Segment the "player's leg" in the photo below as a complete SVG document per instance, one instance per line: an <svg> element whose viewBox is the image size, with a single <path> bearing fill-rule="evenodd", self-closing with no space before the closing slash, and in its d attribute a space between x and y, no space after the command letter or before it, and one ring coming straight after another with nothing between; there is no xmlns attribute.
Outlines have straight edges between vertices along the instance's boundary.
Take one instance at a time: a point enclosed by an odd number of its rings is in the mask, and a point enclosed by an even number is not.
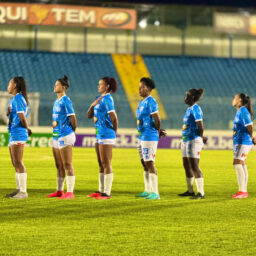
<svg viewBox="0 0 256 256"><path fill-rule="evenodd" d="M149 172L147 168L144 159L143 161L142 147L141 142L139 139L138 146L138 150L141 162L142 165L144 170L143 174L144 178L144 186L145 184L144 192L143 192L139 194L135 196L137 197L147 197L151 191L151 184L149 176Z"/></svg>
<svg viewBox="0 0 256 256"><path fill-rule="evenodd" d="M10 150L12 161L16 171L17 175L18 182L19 186L19 192L15 195L10 198L15 199L23 199L28 197L27 190L27 176L26 169L23 163L23 155L25 142L20 142L22 143L16 143L10 146Z"/></svg>
<svg viewBox="0 0 256 256"><path fill-rule="evenodd" d="M234 196L233 194L233 198L237 199L246 198L248 197L247 187L248 177L248 173L246 163L245 161L248 154L251 148L251 146L249 145L242 145L236 144L238 145L234 145L234 156L233 165L236 172L238 185L239 191Z"/></svg>
<svg viewBox="0 0 256 256"><path fill-rule="evenodd" d="M93 193L88 195L88 197L96 197L101 195L101 193L104 193L104 169L100 158L99 145L99 144L96 140L95 146L95 150L96 154L99 167L99 176L98 180L99 182L99 186L98 191L97 191Z"/></svg>
<svg viewBox="0 0 256 256"><path fill-rule="evenodd" d="M12 193L6 194L6 197L11 197L15 195L20 191L19 184L18 174L15 169L15 174L16 188ZM11 149L9 145L9 151L11 159L12 164L14 168L15 168L11 152Z"/></svg>
<svg viewBox="0 0 256 256"><path fill-rule="evenodd" d="M74 198L74 194L73 192L75 184L75 174L72 161L72 145L68 145L60 148L60 153L64 168L66 172L66 178L67 192L62 196L58 198L62 199L72 199Z"/></svg>
<svg viewBox="0 0 256 256"><path fill-rule="evenodd" d="M102 195L98 197L94 197L97 199L108 199L111 197L111 193L113 178L113 172L111 163L112 159L112 154L113 144L103 144L108 142L103 140L103 142L100 142L99 149L101 163L102 163L104 171L104 193L100 194Z"/></svg>
<svg viewBox="0 0 256 256"><path fill-rule="evenodd" d="M74 197L74 192L73 194L75 183L75 174L72 161L73 157L73 151L72 153L73 144L74 146L76 140L75 133L72 133L64 137L59 138L58 140L59 144L60 154L64 168L66 172L66 178L67 192L62 196L58 198L60 199L73 199Z"/></svg>
<svg viewBox="0 0 256 256"><path fill-rule="evenodd" d="M203 146L203 142L201 137L198 137L192 141L191 150L191 157L189 157L189 160L193 174L195 178L195 181L197 189L197 195L191 197L191 199L203 199L205 195L204 190L204 180L202 172L199 166L200 154Z"/></svg>
<svg viewBox="0 0 256 256"><path fill-rule="evenodd" d="M151 191L149 195L144 199L160 199L158 188L158 181L157 170L155 166L155 158L158 142L159 141L142 141L142 149L143 159L147 169L149 173L149 177L151 186Z"/></svg>
<svg viewBox="0 0 256 256"><path fill-rule="evenodd" d="M55 164L57 171L57 187L56 191L46 196L49 197L61 197L64 193L65 174L65 169L62 160L60 152L60 149L55 145L53 145L52 151L53 153Z"/></svg>
<svg viewBox="0 0 256 256"><path fill-rule="evenodd" d="M189 141L187 142L182 142L181 147L182 157L183 161L183 165L185 172L186 175L187 191L183 193L177 195L182 196L192 196L196 195L194 193L193 187L194 179L193 173L190 162L188 156L188 152L189 152L188 148L190 147L190 143Z"/></svg>

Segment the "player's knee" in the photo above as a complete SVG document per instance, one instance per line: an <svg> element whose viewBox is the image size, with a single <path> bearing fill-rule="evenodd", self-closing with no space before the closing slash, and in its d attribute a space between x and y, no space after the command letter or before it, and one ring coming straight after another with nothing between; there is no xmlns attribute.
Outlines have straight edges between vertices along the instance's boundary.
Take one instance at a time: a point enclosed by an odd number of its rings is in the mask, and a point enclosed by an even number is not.
<svg viewBox="0 0 256 256"><path fill-rule="evenodd" d="M64 163L64 166L65 170L69 170L73 169L72 163Z"/></svg>
<svg viewBox="0 0 256 256"><path fill-rule="evenodd" d="M57 163L55 163L56 169L59 170L63 169L63 164Z"/></svg>
<svg viewBox="0 0 256 256"><path fill-rule="evenodd" d="M21 160L14 160L13 163L14 167L17 169L23 168L23 164Z"/></svg>

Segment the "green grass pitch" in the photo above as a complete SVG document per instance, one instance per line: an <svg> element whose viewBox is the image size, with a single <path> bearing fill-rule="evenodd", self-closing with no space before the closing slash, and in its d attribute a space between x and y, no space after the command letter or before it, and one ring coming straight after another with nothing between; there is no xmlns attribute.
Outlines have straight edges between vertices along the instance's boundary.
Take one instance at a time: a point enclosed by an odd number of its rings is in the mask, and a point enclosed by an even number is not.
<svg viewBox="0 0 256 256"><path fill-rule="evenodd" d="M143 177L139 159L136 149L114 149L113 165L114 173L114 180L112 190L112 199L103 201L87 198L87 194L96 190L98 186L98 169L94 149L74 148L74 165L76 173L75 199L67 201L46 198L47 194L55 190L56 172L50 148L25 148L24 159L28 174L28 187L29 199L18 201L5 198L5 194L12 191L15 187L14 174L10 161L8 148L0 148L0 255L35 255L39 256L58 255L130 255L228 255L256 255L256 152L250 152L247 161L249 176L249 198L241 200L230 199L233 192L237 192L237 186L235 172L232 165L232 151L203 151L201 155L201 168L204 173L206 200L193 201L186 198L179 198L176 194L186 191L185 178L182 166L180 151L172 150L158 150L156 164L158 170L159 182L160 200L154 201L139 199L135 199L134 195L143 191Z"/></svg>

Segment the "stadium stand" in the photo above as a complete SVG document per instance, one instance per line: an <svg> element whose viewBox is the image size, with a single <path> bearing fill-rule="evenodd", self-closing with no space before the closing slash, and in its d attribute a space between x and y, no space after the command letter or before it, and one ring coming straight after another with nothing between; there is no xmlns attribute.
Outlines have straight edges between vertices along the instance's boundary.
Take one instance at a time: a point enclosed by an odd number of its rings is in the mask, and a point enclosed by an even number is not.
<svg viewBox="0 0 256 256"><path fill-rule="evenodd" d="M152 77L157 83L158 92L168 114L168 120L163 121L166 127L176 128L180 128L182 122L182 118L187 106L183 103L183 98L186 91L191 88L205 88L205 93L200 103L204 113L205 126L209 129L228 129L230 121L234 117L235 110L231 105L231 101L234 95L238 93L245 93L252 97L255 95L256 75L256 70L255 68L256 60L246 59L204 58L206 57L184 57L162 56L144 56L144 60Z"/></svg>
<svg viewBox="0 0 256 256"><path fill-rule="evenodd" d="M136 122L132 114L126 97L111 57L109 54L94 54L72 53L59 53L39 52L35 53L26 51L0 51L0 78L1 82L0 87L0 91L6 91L7 85L10 78L16 76L24 76L27 82L29 92L40 92L39 125L51 126L51 115L53 103L56 97L53 91L53 87L57 79L63 77L64 73L68 75L71 85L68 91L68 95L72 100L77 116L79 126L90 127L93 125L91 120L88 120L86 113L88 107L98 94L97 87L99 79L105 76L112 76L116 78L119 85L118 92L113 95L121 127L136 127Z"/></svg>
<svg viewBox="0 0 256 256"><path fill-rule="evenodd" d="M136 56L136 62L134 65L132 55L124 54L112 54L113 61L118 72L121 81L125 91L133 113L136 118L136 111L139 103L141 99L138 92L138 86L139 82L142 77L150 77L150 75L145 64L142 56L138 54ZM159 110L161 118L165 120L167 119L167 115L164 107L159 96L156 87L156 89L152 91L151 95L155 98L158 103Z"/></svg>
<svg viewBox="0 0 256 256"><path fill-rule="evenodd" d="M204 113L205 126L209 129L228 129L230 121L233 117L235 111L231 105L232 97L236 94L241 92L246 93L252 97L254 96L256 80L256 70L255 68L256 60L246 59L232 59L195 57L153 56L145 55L142 60L146 65L147 70L156 83L158 93L166 111L167 115L167 120L163 120L163 124L164 128L180 128L182 124L182 120L186 107L183 101L185 91L192 87L205 89L205 94L200 103ZM0 51L0 77L1 81L0 88L1 91L6 91L7 83L12 76L23 75L27 81L30 92L40 92L39 125L50 125L52 106L55 99L53 88L56 79L61 77L66 73L69 77L71 84L68 94L73 102L80 126L91 127L93 123L86 116L86 111L89 105L97 94L97 84L99 79L104 76L111 76L116 77L119 85L119 89L117 93L113 95L119 119L120 127L124 127L128 128L137 126L128 101L130 100L125 93L124 88L121 84L125 74L120 74L113 61L110 54L63 53L35 52L19 51Z"/></svg>

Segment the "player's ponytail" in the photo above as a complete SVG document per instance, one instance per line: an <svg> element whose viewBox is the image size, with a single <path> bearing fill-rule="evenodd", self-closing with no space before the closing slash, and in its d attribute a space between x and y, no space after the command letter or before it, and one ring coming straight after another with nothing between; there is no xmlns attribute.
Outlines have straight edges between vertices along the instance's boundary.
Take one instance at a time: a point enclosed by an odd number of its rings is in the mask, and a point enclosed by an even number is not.
<svg viewBox="0 0 256 256"><path fill-rule="evenodd" d="M252 119L253 117L253 113L251 101L250 97L247 95L242 93L240 94L239 94L242 104L242 106L245 106L249 112L251 116Z"/></svg>
<svg viewBox="0 0 256 256"><path fill-rule="evenodd" d="M14 84L15 82L17 92L22 94L25 99L25 100L28 106L29 102L27 92L26 83L25 79L21 76L17 77L14 77L13 80Z"/></svg>
<svg viewBox="0 0 256 256"><path fill-rule="evenodd" d="M118 87L116 79L112 77L103 77L102 80L106 83L104 84L109 85L108 93L109 92L115 93L116 92Z"/></svg>
<svg viewBox="0 0 256 256"><path fill-rule="evenodd" d="M63 78L59 78L58 80L61 84L63 86L67 88L65 89L68 89L70 84L67 76L65 74Z"/></svg>
<svg viewBox="0 0 256 256"><path fill-rule="evenodd" d="M198 89L193 88L189 90L190 94L194 97L194 102L195 102L199 101L201 97L204 93L204 89L200 88Z"/></svg>

